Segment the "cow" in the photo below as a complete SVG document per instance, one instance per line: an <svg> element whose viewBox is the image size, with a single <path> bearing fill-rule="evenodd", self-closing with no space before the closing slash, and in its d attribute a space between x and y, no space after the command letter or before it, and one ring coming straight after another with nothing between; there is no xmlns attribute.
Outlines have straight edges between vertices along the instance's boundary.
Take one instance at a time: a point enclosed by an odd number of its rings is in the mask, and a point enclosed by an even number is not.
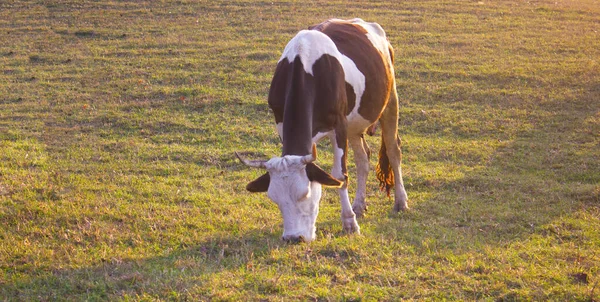
<svg viewBox="0 0 600 302"><path fill-rule="evenodd" d="M379 24L366 22L359 18L349 20L331 19L301 31L289 41L278 62L272 79L268 96L268 103L275 117L276 128L283 146L281 157L274 157L269 160L245 160L236 151L236 155L245 165L267 169L266 173L248 184L246 189L251 192L267 192L269 198L277 204L282 214L284 227L282 239L288 241L312 241L317 237L315 224L318 213L322 186L337 187L341 203L341 215L343 230L349 233L361 233L356 217L361 217L367 209L366 198L366 182L369 169L369 159L370 151L364 137L365 132L373 133L377 123L381 126L382 140L376 172L381 187L387 191L388 197L393 186L395 193L395 212L408 209L406 192L402 181L400 139L398 135L398 102L393 65L394 53L383 29ZM332 143L334 159L331 175L315 164L317 156L316 142L327 136ZM348 191L347 154L349 144L353 151L357 173L357 186L355 199L351 207Z"/></svg>

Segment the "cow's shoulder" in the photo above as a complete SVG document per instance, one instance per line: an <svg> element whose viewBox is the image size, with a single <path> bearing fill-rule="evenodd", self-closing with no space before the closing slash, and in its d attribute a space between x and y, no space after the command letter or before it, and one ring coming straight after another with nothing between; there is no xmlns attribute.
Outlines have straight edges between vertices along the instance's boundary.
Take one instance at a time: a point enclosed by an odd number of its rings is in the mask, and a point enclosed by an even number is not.
<svg viewBox="0 0 600 302"><path fill-rule="evenodd" d="M310 30L302 30L287 44L278 63L280 63L285 60L290 63L294 61L296 57L300 57L304 70L309 74L313 75L312 66L313 68L314 63L324 55L329 55L341 61L341 55L336 46L329 36L320 31Z"/></svg>

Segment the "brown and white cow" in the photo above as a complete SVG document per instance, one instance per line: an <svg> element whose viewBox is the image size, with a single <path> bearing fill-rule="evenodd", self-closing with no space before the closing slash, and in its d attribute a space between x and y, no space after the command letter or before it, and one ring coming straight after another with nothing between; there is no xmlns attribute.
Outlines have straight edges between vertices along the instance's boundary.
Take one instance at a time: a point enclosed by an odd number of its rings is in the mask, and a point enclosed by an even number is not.
<svg viewBox="0 0 600 302"><path fill-rule="evenodd" d="M301 31L287 44L276 68L269 91L268 102L275 116L276 127L283 144L282 156L273 158L268 161L250 161L237 157L247 165L265 168L268 172L246 186L248 191L255 192L268 192L268 196L278 205L284 220L283 239L293 241L310 241L315 239L315 223L318 212L322 185L337 187L341 201L343 229L348 232L360 232L356 217L361 217L366 209L366 181L369 170L368 147L364 139L364 133L379 122L382 132L382 141L377 172L381 184L388 192L392 186L395 190L395 211L407 209L407 196L403 184L400 165L401 154L397 132L398 106L393 64L393 50L381 26L358 19L346 20L332 19ZM333 145L334 161L331 175L315 165L316 155L315 143L327 136ZM353 205L349 202L347 167L346 163L348 141L353 150L357 169L357 190Z"/></svg>

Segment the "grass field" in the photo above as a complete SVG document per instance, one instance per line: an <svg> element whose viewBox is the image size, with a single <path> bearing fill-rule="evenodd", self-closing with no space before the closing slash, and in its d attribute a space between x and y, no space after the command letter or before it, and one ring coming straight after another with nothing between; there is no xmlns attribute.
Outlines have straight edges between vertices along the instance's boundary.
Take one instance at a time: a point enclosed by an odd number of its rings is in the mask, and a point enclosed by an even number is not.
<svg viewBox="0 0 600 302"><path fill-rule="evenodd" d="M0 3L0 300L54 301L59 300L404 300L600 301L600 5L596 0L482 1L172 1L7 1ZM317 241L292 246L281 241L282 221L277 208L264 194L247 194L245 184L261 174L236 162L233 152L244 151L253 159L280 155L280 145L266 100L272 73L283 48L296 32L331 17L359 17L382 24L396 52L396 76L401 103L399 126L403 142L403 168L411 211L394 215L392 200L378 190L374 174L370 174L367 216L358 221L363 235L343 234L337 192L326 190L317 224ZM332 157L326 142L319 146L319 164L329 169ZM379 148L379 135L368 139L372 148ZM351 194L354 188L354 165L350 164Z"/></svg>

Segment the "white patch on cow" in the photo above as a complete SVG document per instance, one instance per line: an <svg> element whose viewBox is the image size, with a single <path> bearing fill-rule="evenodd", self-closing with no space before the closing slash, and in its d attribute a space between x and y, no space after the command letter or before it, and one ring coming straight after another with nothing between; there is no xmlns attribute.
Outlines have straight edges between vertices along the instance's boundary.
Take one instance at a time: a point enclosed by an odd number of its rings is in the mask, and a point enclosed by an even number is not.
<svg viewBox="0 0 600 302"><path fill-rule="evenodd" d="M296 239L301 236L306 241L313 241L316 237L316 229L315 224L319 209L319 203L321 196L321 184L317 182L311 182L306 173L306 165L302 163L303 156L288 155L283 157L276 157L266 162L265 166L270 175L270 184L268 190L268 197L277 204L282 214L284 222L284 226L283 239Z"/></svg>
<svg viewBox="0 0 600 302"><path fill-rule="evenodd" d="M341 55L334 43L329 37L321 32L313 30L302 30L287 44L279 61L286 59L290 62L293 62L296 57L299 56L305 71L306 72L314 76L312 68L315 62L325 54L331 55L341 62Z"/></svg>
<svg viewBox="0 0 600 302"><path fill-rule="evenodd" d="M383 54L388 53L389 43L386 36L385 32L379 24L370 22L366 22L361 19L353 19L350 23L356 24L364 28L367 32L367 36L375 48L376 48Z"/></svg>

